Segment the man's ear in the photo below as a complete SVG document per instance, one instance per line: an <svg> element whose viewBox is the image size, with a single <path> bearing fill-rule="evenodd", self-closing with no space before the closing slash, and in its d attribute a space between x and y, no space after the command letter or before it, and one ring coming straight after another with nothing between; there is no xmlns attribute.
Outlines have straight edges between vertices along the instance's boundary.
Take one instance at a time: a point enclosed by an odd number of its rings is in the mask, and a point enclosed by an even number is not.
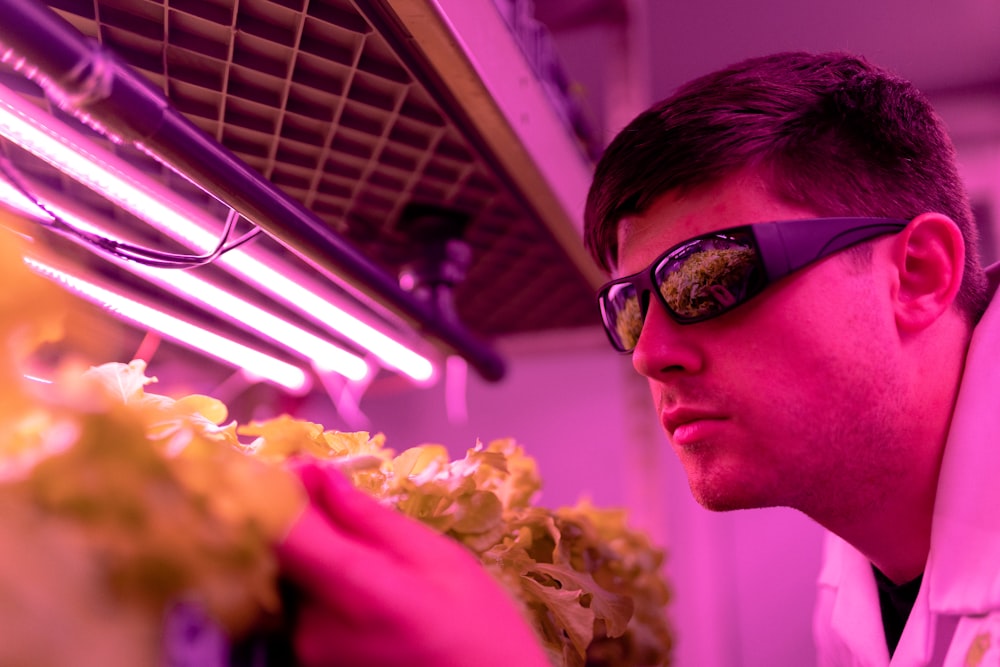
<svg viewBox="0 0 1000 667"><path fill-rule="evenodd" d="M925 213L913 219L906 228L895 237L891 246L893 270L898 278L898 288L894 302L896 322L901 331L915 332L929 326L952 305L959 290L964 272L965 250L964 239L956 223L947 216L935 213Z"/></svg>

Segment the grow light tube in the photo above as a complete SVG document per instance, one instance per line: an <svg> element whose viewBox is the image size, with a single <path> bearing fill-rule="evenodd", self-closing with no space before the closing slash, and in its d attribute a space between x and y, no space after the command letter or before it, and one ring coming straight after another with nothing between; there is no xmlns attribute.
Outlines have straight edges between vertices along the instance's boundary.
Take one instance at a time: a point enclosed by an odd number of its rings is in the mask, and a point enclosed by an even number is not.
<svg viewBox="0 0 1000 667"><path fill-rule="evenodd" d="M318 371L338 373L353 381L360 381L368 375L370 369L364 359L252 304L186 271L150 267L131 261L109 258L121 267L184 299L197 302L216 314L245 326L268 338L296 355L305 357ZM104 228L82 219L78 214L65 209L54 197L42 196L44 205L66 222L85 232L114 240L114 235ZM32 218L42 219L41 210L20 191L0 178L0 201Z"/></svg>
<svg viewBox="0 0 1000 667"><path fill-rule="evenodd" d="M0 200L10 208L27 217L38 220L40 211L36 203L30 200L19 190L12 185L5 179L0 176Z"/></svg>
<svg viewBox="0 0 1000 667"><path fill-rule="evenodd" d="M335 372L353 381L363 380L369 373L368 365L362 358L307 331L187 271L149 267L133 261L113 259L116 264L158 286L187 300L199 303L214 313L252 329L298 356L306 357L314 367L321 371ZM101 227L80 219L56 206L46 203L61 217L84 231L111 239L113 235Z"/></svg>
<svg viewBox="0 0 1000 667"><path fill-rule="evenodd" d="M165 337L242 370L246 374L272 383L299 395L310 388L309 376L300 368L220 335L170 315L77 276L32 258L24 258L25 263L36 272L65 286L93 302L100 304L142 327L154 330Z"/></svg>
<svg viewBox="0 0 1000 667"><path fill-rule="evenodd" d="M0 134L85 185L97 191L162 232L206 251L217 245L217 235L211 231L218 224L140 171L99 146L71 127L27 102L7 87L0 85ZM435 376L435 367L431 361L267 265L242 249L234 249L216 260L250 283L330 330L344 336L370 352L386 366L397 370L418 382L428 382Z"/></svg>

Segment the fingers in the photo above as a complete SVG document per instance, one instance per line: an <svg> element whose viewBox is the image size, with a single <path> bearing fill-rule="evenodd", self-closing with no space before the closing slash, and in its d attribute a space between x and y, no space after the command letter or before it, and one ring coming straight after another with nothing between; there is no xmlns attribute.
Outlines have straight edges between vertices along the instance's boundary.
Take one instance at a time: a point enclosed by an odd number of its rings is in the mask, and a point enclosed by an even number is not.
<svg viewBox="0 0 1000 667"><path fill-rule="evenodd" d="M308 466L298 470L312 502L276 549L283 573L301 594L296 616L295 645L301 664L313 667L343 666L388 667L419 665L426 667L457 667L472 664L488 666L548 667L542 651L508 595L465 548L394 510L384 507L357 489L337 471L318 466Z"/></svg>
<svg viewBox="0 0 1000 667"><path fill-rule="evenodd" d="M323 513L310 505L300 516L284 540L276 546L276 555L285 578L307 597L322 602L335 615L340 614L345 620L359 610L357 600L362 599L372 606L391 605L400 591L408 587L412 575L408 566L388 550L362 542L333 525Z"/></svg>
<svg viewBox="0 0 1000 667"><path fill-rule="evenodd" d="M303 466L298 473L312 501L277 547L278 557L290 580L309 592L325 596L327 600L343 600L346 591L367 591L370 596L374 588L389 597L393 585L405 586L403 580L411 571L425 568L439 570L458 565L461 559L473 559L463 548L412 519L384 506L357 489L336 470L320 466ZM383 572L374 583L365 572Z"/></svg>
<svg viewBox="0 0 1000 667"><path fill-rule="evenodd" d="M300 468L299 474L314 504L332 526L344 534L405 561L443 558L454 546L450 541L417 521L379 503L373 498L354 488L350 481L338 471L327 466L311 465Z"/></svg>
<svg viewBox="0 0 1000 667"><path fill-rule="evenodd" d="M364 524L362 517L378 505L376 501L355 488L343 474L331 466L326 466L316 463L310 463L299 467L297 471L312 501L325 514L345 529L354 532L363 532Z"/></svg>

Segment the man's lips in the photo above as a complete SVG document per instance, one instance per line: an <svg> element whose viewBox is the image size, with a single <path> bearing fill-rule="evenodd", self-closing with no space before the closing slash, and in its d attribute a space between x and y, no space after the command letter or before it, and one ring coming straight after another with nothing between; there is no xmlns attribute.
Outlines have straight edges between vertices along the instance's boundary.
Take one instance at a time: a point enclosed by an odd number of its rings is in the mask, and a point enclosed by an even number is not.
<svg viewBox="0 0 1000 667"><path fill-rule="evenodd" d="M674 443L681 445L699 440L712 434L727 417L715 411L695 408L676 408L665 412L661 416L661 423Z"/></svg>

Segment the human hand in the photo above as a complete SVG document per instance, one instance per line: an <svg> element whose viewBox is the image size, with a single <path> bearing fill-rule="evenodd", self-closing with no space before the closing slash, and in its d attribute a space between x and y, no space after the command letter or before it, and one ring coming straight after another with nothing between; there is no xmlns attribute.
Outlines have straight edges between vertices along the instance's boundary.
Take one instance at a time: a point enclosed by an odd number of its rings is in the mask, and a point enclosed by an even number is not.
<svg viewBox="0 0 1000 667"><path fill-rule="evenodd" d="M297 471L312 501L277 549L284 576L296 587L299 596L294 633L295 650L302 667L512 667L551 667L541 648L510 596L463 546L384 506L354 488L338 471L310 463Z"/></svg>

